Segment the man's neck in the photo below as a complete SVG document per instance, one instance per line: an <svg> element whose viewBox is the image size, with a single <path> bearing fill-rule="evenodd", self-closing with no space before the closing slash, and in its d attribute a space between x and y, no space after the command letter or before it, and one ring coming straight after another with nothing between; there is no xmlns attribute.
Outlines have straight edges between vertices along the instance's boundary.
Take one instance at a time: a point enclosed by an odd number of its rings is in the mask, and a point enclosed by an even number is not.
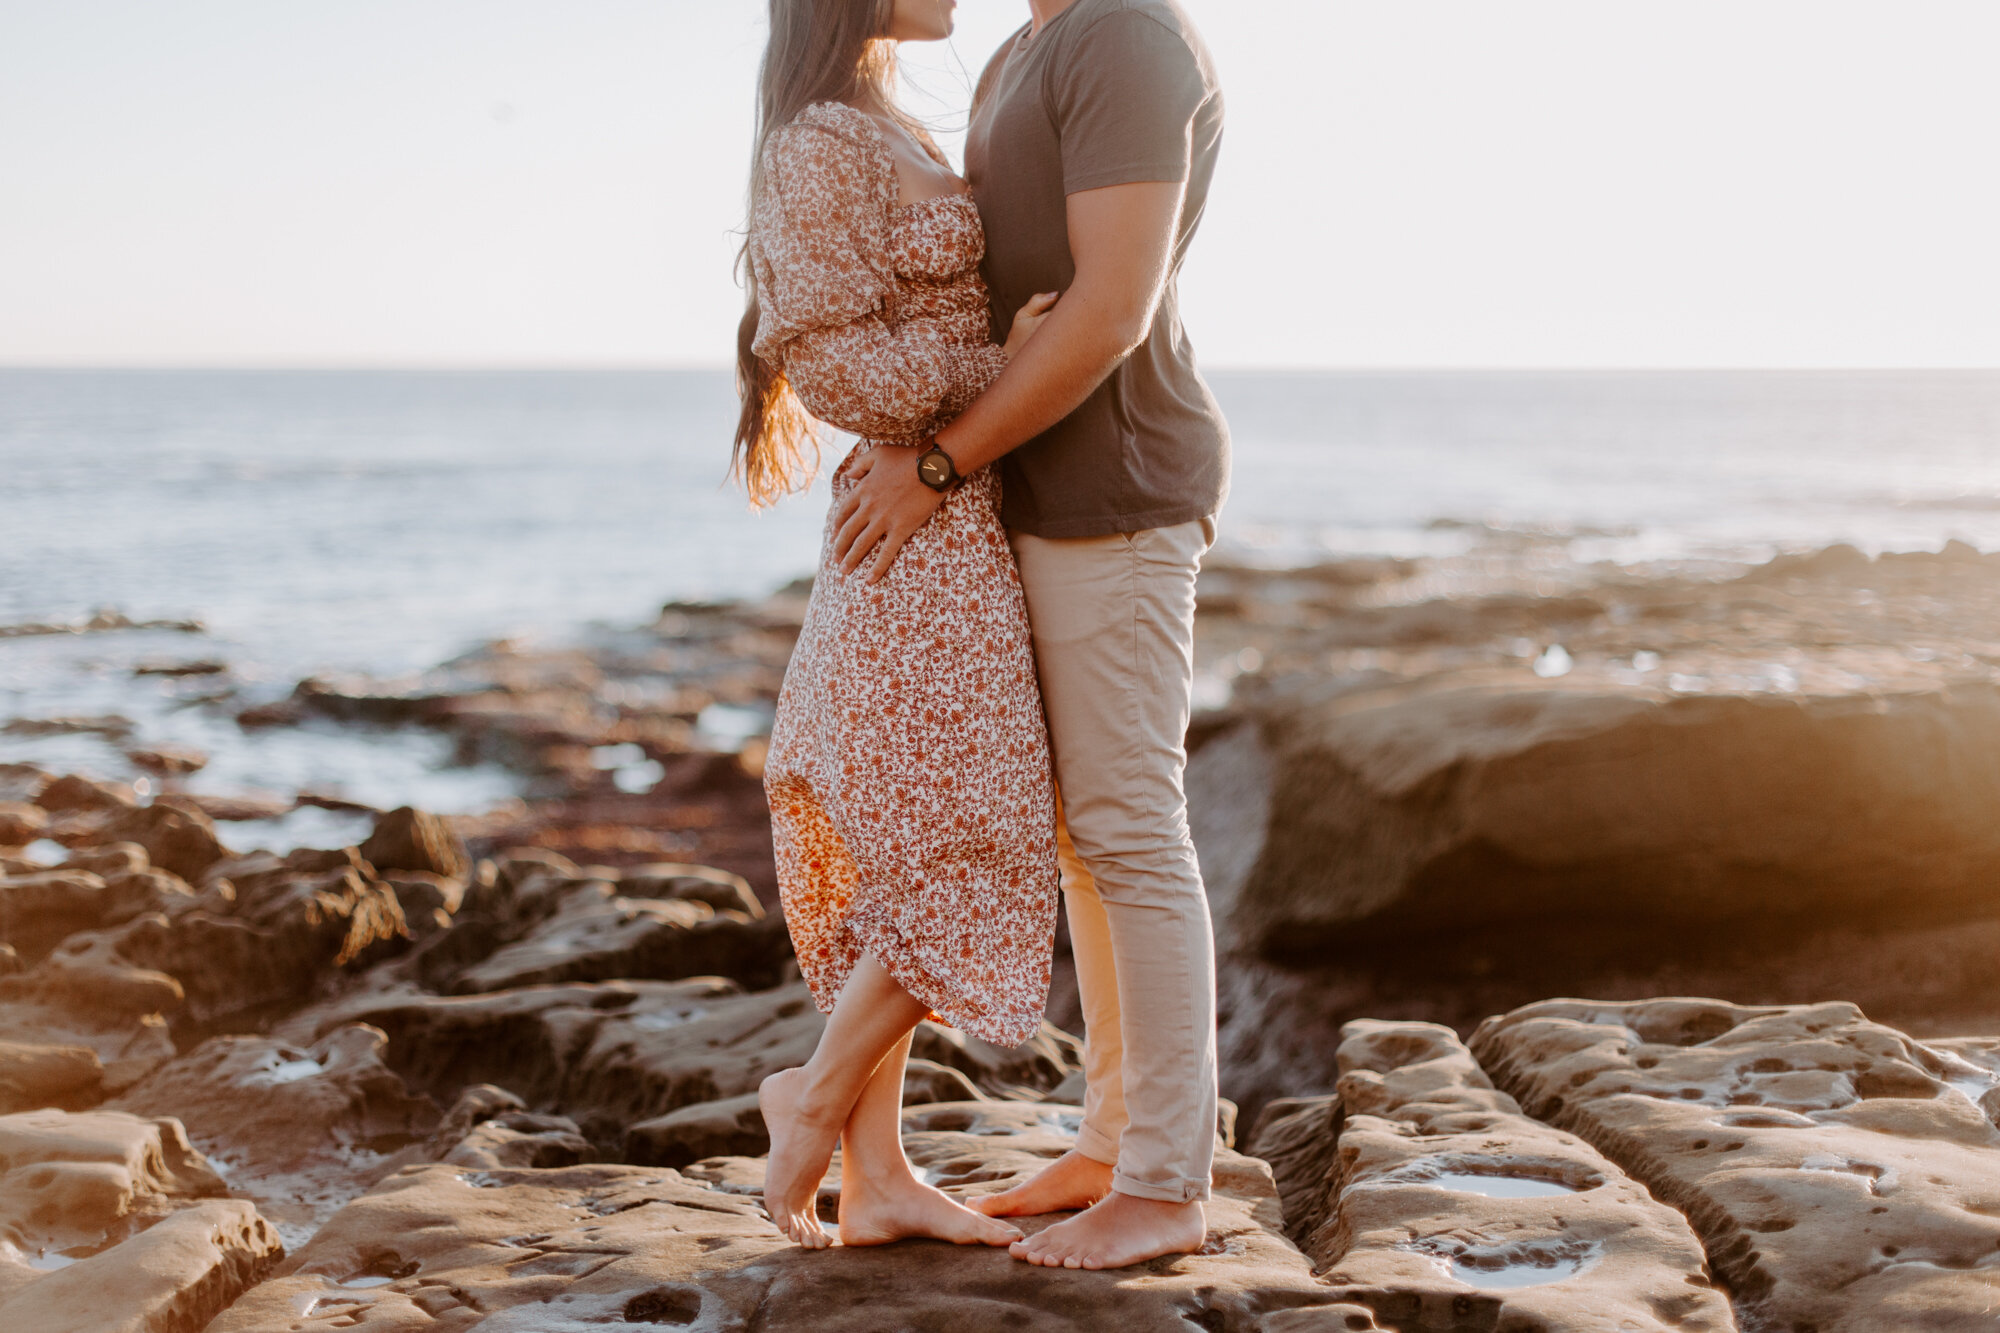
<svg viewBox="0 0 2000 1333"><path fill-rule="evenodd" d="M1031 35L1037 33L1050 22L1074 4L1077 0L1029 0L1029 6L1032 12Z"/></svg>

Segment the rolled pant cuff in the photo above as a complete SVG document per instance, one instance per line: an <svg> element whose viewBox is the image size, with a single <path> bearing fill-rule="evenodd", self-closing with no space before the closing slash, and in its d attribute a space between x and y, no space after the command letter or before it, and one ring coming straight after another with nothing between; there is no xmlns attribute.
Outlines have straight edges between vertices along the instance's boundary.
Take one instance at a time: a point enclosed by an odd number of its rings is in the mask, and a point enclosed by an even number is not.
<svg viewBox="0 0 2000 1333"><path fill-rule="evenodd" d="M1112 1187L1114 1191L1141 1198L1172 1203L1207 1200L1211 1194L1209 1180L1182 1179L1164 1184L1137 1181L1121 1172L1114 1171Z"/></svg>
<svg viewBox="0 0 2000 1333"><path fill-rule="evenodd" d="M1083 1157L1107 1166L1116 1167L1119 1145L1117 1140L1108 1136L1087 1123L1079 1128L1076 1144L1076 1149Z"/></svg>

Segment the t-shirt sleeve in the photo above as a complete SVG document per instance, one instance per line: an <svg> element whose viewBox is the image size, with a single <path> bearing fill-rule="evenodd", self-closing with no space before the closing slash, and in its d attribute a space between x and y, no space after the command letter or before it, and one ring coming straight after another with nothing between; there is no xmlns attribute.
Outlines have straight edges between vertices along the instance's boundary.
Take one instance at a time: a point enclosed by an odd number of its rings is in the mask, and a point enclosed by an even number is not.
<svg viewBox="0 0 2000 1333"><path fill-rule="evenodd" d="M1157 18L1142 11L1126 9L1104 16L1081 35L1051 73L1050 93L1061 145L1064 192L1069 193L1134 182L1180 182L1189 179L1193 121L1209 90L1198 59L1182 36Z"/></svg>

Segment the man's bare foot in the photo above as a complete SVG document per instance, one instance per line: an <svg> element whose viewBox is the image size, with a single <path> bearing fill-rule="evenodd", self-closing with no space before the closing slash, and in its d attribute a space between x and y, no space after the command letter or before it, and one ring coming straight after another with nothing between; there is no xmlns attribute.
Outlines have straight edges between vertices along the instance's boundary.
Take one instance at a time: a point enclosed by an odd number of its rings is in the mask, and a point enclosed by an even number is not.
<svg viewBox="0 0 2000 1333"><path fill-rule="evenodd" d="M1087 1208L1110 1193L1114 1168L1071 1149L1021 1185L968 1200L968 1206L990 1217L1033 1216Z"/></svg>
<svg viewBox="0 0 2000 1333"><path fill-rule="evenodd" d="M1205 1240L1205 1213L1199 1200L1175 1204L1114 1192L1085 1211L1010 1246L1013 1256L1041 1266L1094 1269L1121 1268L1165 1255L1199 1250Z"/></svg>
<svg viewBox="0 0 2000 1333"><path fill-rule="evenodd" d="M935 1238L962 1245L977 1244L1002 1247L1023 1239L1019 1229L975 1212L946 1194L904 1173L900 1179L880 1183L848 1178L844 1172L838 1214L839 1237L844 1246L878 1245L913 1237Z"/></svg>
<svg viewBox="0 0 2000 1333"><path fill-rule="evenodd" d="M833 1243L815 1214L817 1188L826 1174L845 1119L845 1107L835 1119L815 1112L805 1101L806 1070L794 1067L768 1076L759 1086L759 1106L770 1133L772 1146L767 1162L763 1203L770 1218L785 1236L808 1249L825 1248Z"/></svg>

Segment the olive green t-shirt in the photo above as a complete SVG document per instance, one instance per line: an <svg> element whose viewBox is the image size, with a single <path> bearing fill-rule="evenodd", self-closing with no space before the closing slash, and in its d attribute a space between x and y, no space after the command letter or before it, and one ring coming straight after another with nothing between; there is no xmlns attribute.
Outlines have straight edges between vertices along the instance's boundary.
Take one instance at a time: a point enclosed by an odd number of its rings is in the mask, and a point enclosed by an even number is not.
<svg viewBox="0 0 2000 1333"><path fill-rule="evenodd" d="M1035 33L1025 27L1002 45L980 78L966 148L967 173L986 231L985 274L993 299L995 337L1003 340L1017 310L1036 292L1065 290L1076 273L1068 244L1066 195L1137 181L1187 183L1164 293L1145 341L1068 417L1002 459L1003 519L1009 527L1050 538L1096 536L1175 524L1215 514L1228 488L1228 435L1221 413L1202 379L1181 322L1175 278L1202 216L1221 136L1224 105L1208 51L1174 0L1078 0Z"/></svg>

